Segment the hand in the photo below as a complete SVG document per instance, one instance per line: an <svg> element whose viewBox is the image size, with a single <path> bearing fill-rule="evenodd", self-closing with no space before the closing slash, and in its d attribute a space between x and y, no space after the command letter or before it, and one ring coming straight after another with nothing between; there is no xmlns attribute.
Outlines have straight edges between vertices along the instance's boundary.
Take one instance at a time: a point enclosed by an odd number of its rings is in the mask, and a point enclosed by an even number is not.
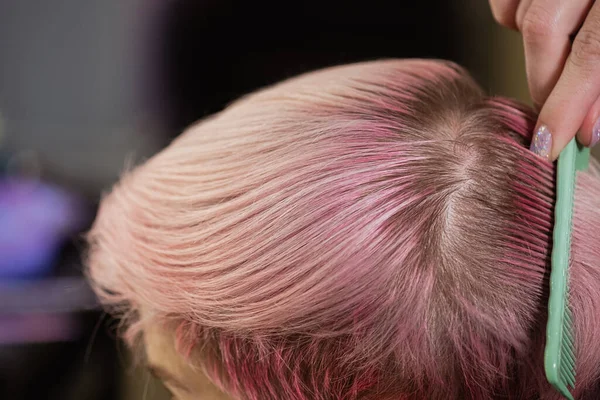
<svg viewBox="0 0 600 400"><path fill-rule="evenodd" d="M532 142L532 150L538 154L551 160L555 160L566 145L576 134L580 143L591 146L600 141L600 56L600 3L593 0L489 0L495 19L501 24L522 32L525 51L528 82L532 98L537 107L541 107L538 124Z"/></svg>

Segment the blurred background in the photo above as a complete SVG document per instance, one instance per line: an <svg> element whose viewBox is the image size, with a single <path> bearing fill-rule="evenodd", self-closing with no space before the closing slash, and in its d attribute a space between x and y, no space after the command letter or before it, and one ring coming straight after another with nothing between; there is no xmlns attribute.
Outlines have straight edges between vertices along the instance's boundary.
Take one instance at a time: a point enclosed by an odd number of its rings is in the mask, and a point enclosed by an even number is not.
<svg viewBox="0 0 600 400"><path fill-rule="evenodd" d="M388 57L422 57L451 59L465 66L489 92L528 101L523 54L519 36L495 25L486 0L431 0L427 2L349 1L258 2L217 0L0 0L0 399L44 399L166 399L166 391L145 372L132 366L130 354L116 337L114 323L100 311L84 279L81 253L84 248L83 233L90 227L100 196L115 182L125 165L137 164L161 149L188 124L221 109L238 96L299 73L329 65Z"/></svg>

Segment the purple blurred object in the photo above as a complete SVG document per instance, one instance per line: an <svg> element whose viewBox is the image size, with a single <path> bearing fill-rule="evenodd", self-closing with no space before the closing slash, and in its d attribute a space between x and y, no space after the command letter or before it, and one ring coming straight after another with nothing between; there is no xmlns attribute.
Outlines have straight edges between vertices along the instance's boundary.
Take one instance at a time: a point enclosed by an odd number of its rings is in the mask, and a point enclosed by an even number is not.
<svg viewBox="0 0 600 400"><path fill-rule="evenodd" d="M10 315L0 315L0 345L14 344L35 343L60 342L72 340L77 337L81 333L80 322L73 314L32 314Z"/></svg>
<svg viewBox="0 0 600 400"><path fill-rule="evenodd" d="M37 181L28 181L12 178L0 180L0 279L38 278L50 273L62 245L68 238L82 229L85 222L85 215L82 203L76 196L57 187Z"/></svg>

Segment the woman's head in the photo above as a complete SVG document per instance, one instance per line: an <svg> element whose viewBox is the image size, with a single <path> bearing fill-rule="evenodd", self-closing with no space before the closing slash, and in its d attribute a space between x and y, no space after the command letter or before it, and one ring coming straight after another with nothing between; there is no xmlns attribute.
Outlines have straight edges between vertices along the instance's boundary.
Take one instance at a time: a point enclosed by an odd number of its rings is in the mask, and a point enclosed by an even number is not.
<svg viewBox="0 0 600 400"><path fill-rule="evenodd" d="M529 398L546 391L542 366L545 302L553 207L554 173L552 165L526 150L535 118L528 109L508 100L486 97L466 73L454 64L437 61L409 60L371 62L327 69L295 78L241 99L219 114L188 129L166 149L125 176L103 201L90 237L89 275L103 301L128 317L130 339L159 326L163 335L171 338L183 361L234 399L368 399ZM584 388L597 378L594 368L600 360L600 346L591 343L593 297L586 293L600 287L600 252L585 246L599 220L600 184L593 176L581 173L575 221L573 287L579 349L587 346L578 370Z"/></svg>

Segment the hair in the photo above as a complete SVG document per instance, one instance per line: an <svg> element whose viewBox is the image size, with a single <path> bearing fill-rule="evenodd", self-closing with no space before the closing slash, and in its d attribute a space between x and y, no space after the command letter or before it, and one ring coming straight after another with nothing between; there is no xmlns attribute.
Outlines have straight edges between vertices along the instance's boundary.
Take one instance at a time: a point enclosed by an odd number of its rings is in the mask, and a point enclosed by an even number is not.
<svg viewBox="0 0 600 400"><path fill-rule="evenodd" d="M449 61L389 60L335 67L306 74L244 97L222 112L191 127L160 153L126 174L103 201L89 237L88 276L104 304L127 321L129 340L137 338L145 323L174 324L177 349L234 399L263 400L442 399L547 399L560 398L546 382L542 368L555 181L554 165L528 151L536 116L530 108L506 99L486 96L464 70ZM592 396L599 373L600 347L597 312L600 308L600 249L593 237L600 224L600 181L593 171L578 174L571 268L571 304L574 312L578 380L576 397Z"/></svg>

